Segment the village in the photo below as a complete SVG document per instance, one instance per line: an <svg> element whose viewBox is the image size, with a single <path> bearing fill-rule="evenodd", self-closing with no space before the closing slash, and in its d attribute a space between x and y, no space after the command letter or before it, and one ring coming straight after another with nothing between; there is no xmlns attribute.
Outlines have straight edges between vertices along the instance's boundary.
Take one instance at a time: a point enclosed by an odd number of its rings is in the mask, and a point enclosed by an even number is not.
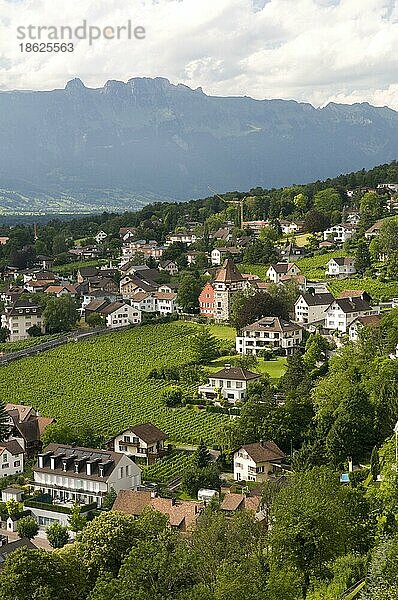
<svg viewBox="0 0 398 600"><path fill-rule="evenodd" d="M237 203L239 222L218 220L210 231L204 223L192 222L167 233L163 242L137 238L137 226L120 227L117 236L100 227L86 245L76 244L61 254L70 261L58 266L56 256L34 254L24 269L9 263L3 270L4 283L0 297L4 307L1 318L2 350L5 359L13 355L7 351L15 345L15 359L47 352L57 345L79 340L79 334L99 336L154 324L178 321L198 325L206 339L207 326L235 328L233 347L221 368L205 369L188 404L202 403L229 416L229 420L244 419L244 406L257 386L269 385L257 363L266 365L303 355L306 360L311 342L320 345L312 366L321 369L340 348L358 342L365 331L380 332L383 318L398 306L397 297L371 297L362 278L371 267L371 243L377 271L393 260L398 224L395 184L381 184L375 189L356 190L357 208L343 208L344 221L310 233L304 220L243 220L244 200ZM77 533L70 524L110 509L139 517L148 506L166 515L170 525L187 535L206 505L216 502L227 516L242 510L253 511L259 523L269 518L262 499L265 482L283 480L292 470L292 454L280 449L274 439L259 439L233 447L228 467L218 467L220 451L208 450L203 441L190 447L190 458L200 471L188 495L179 493L185 470L173 471L166 485L160 486L145 469L181 451L182 446L168 443L168 435L153 423L134 422L96 448L53 442L43 445L47 433L56 423L56 416L42 416L36 407L23 404L5 403L5 430L1 447L2 475L8 485L2 489L1 518L5 531L0 558L22 543L32 547L31 537L44 541L46 529L61 526L72 541ZM363 228L363 202L377 203L380 197L385 216ZM313 279L304 260L321 257L323 272ZM282 408L285 395L275 388L271 395ZM360 466L350 461L342 480ZM40 227L34 226L35 245L40 247ZM5 250L11 238L2 236L0 242ZM389 356L392 360L398 356L398 343ZM243 322L239 319L246 310L250 316ZM27 535L26 520L35 534ZM331 293L336 281L339 285L339 293ZM25 476L27 466L32 470L28 480ZM355 192L346 191L347 202ZM23 350L25 341L35 341ZM13 541L18 531L23 539Z"/></svg>

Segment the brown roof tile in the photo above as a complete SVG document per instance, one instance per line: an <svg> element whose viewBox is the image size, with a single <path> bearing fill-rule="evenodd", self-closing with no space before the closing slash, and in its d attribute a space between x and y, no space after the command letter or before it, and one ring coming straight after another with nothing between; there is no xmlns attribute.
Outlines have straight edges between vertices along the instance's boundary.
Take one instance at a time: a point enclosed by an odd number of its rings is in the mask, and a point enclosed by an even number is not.
<svg viewBox="0 0 398 600"><path fill-rule="evenodd" d="M284 459L285 455L276 444L272 441L265 442L261 442L244 445L243 448L256 463L267 462L275 460L279 460Z"/></svg>

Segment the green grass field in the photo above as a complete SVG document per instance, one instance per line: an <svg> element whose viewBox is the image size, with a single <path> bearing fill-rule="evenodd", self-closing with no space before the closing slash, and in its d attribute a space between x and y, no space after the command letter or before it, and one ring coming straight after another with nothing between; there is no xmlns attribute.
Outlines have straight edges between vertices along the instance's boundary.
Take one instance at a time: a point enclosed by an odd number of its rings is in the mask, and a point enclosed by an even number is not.
<svg viewBox="0 0 398 600"><path fill-rule="evenodd" d="M148 380L148 373L155 367L182 365L191 359L190 342L196 325L175 322L161 325L149 325L119 333L113 333L83 342L73 343L11 364L0 368L0 394L7 402L31 405L40 410L41 414L55 417L59 423L72 424L80 423L89 425L104 435L110 437L129 425L150 421L165 431L169 438L177 442L198 443L202 437L209 445L215 444L220 426L228 418L223 415L187 408L168 409L161 403L160 394L167 383L159 380Z"/></svg>
<svg viewBox="0 0 398 600"><path fill-rule="evenodd" d="M272 380L277 380L286 372L286 358L280 357L275 360L269 361L265 361L260 357L256 366L252 371L261 374L269 374ZM223 368L225 364L231 363L231 361L237 356L224 356L207 365L205 369L211 373L218 371Z"/></svg>
<svg viewBox="0 0 398 600"><path fill-rule="evenodd" d="M212 324L208 327L210 331L215 337L235 342L236 336L236 330L232 327L225 325Z"/></svg>
<svg viewBox="0 0 398 600"><path fill-rule="evenodd" d="M242 263L237 265L241 273L249 273L257 276L261 279L267 281L267 277L266 274L270 265L254 264Z"/></svg>

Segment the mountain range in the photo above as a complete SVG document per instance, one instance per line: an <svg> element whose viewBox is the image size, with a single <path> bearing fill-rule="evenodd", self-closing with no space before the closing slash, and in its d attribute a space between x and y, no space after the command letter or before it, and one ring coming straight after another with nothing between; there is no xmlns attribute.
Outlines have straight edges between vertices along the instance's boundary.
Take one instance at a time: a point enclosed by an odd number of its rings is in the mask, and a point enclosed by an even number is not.
<svg viewBox="0 0 398 600"><path fill-rule="evenodd" d="M125 83L114 79L97 89L87 88L80 79L70 80L64 88L48 91L0 91L0 213L81 212L134 209L157 200L186 200L210 195L209 188L220 193L229 190L244 190L259 186L270 188L317 180L391 161L398 157L398 112L386 107L375 107L366 103L347 105L331 103L320 109L309 104L283 100L257 100L247 97L216 97L207 95L199 88L194 90L182 84L174 85L160 78L132 78Z"/></svg>

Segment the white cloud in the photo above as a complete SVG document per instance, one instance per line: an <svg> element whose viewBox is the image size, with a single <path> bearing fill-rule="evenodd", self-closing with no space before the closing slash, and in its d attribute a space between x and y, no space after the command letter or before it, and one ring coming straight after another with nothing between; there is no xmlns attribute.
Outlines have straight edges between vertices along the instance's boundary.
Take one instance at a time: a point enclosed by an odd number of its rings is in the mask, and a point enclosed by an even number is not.
<svg viewBox="0 0 398 600"><path fill-rule="evenodd" d="M206 93L222 95L249 95L259 98L292 98L321 105L331 101L347 102L362 101L398 108L398 7L395 0L132 0L67 0L0 0L0 89L50 89L64 86L68 79L78 76L89 86L102 86L108 78L125 80L137 76L165 76L175 83L181 82L194 87L202 86ZM74 53L69 54L21 53L15 29L22 24L78 26L84 18L91 26L124 25L130 18L134 25L145 25L147 32L146 40L99 40L90 47L86 41L77 41Z"/></svg>

